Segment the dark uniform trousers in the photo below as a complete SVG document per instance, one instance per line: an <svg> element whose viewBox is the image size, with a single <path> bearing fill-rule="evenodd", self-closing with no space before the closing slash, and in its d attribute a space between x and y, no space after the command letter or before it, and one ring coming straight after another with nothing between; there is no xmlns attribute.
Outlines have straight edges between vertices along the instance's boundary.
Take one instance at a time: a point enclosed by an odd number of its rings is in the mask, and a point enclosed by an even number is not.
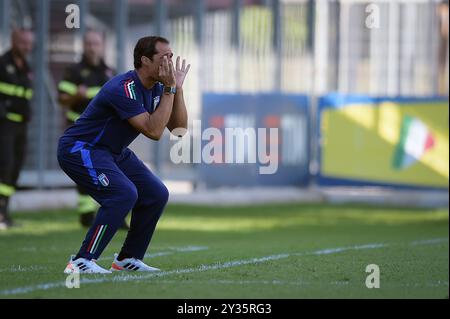
<svg viewBox="0 0 450 319"><path fill-rule="evenodd" d="M21 68L18 67L11 51L9 51L0 57L0 222L6 222L10 221L7 210L9 199L15 191L20 171L24 163L27 140L27 123L29 122L31 110L29 104L32 97L31 80L31 70L25 60Z"/></svg>
<svg viewBox="0 0 450 319"><path fill-rule="evenodd" d="M0 156L0 187L2 190L0 193L0 222L4 221L9 219L7 208L10 196L14 193L19 175L24 162L26 149L27 135L27 124L9 121L10 120L0 119L0 143L1 147Z"/></svg>

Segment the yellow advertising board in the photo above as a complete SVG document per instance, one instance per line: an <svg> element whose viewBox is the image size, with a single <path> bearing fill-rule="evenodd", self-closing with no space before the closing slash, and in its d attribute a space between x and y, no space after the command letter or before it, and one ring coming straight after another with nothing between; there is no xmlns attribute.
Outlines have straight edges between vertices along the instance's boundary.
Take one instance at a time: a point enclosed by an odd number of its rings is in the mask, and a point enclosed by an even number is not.
<svg viewBox="0 0 450 319"><path fill-rule="evenodd" d="M448 101L422 101L416 102L404 102L382 101L374 103L353 103L344 105L337 108L323 108L320 127L321 139L321 147L320 156L322 177L375 183L410 186L447 188L449 179L449 108Z"/></svg>

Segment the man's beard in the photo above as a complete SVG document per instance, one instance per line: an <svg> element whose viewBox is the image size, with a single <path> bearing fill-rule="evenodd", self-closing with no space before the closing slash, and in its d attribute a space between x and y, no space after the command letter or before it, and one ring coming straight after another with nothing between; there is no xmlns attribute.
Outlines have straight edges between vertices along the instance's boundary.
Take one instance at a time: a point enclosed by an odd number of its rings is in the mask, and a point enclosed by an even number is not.
<svg viewBox="0 0 450 319"><path fill-rule="evenodd" d="M18 58L24 61L28 62L27 57L27 55L22 53L20 50L12 50L13 55Z"/></svg>

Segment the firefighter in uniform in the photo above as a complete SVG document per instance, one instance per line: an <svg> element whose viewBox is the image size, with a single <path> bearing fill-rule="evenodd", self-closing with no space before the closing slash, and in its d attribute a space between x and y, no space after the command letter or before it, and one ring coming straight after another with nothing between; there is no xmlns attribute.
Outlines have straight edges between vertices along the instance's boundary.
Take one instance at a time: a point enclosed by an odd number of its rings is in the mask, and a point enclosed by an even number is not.
<svg viewBox="0 0 450 319"><path fill-rule="evenodd" d="M103 35L98 31L90 30L85 33L83 41L83 46L84 50L81 62L71 66L65 71L63 78L58 84L59 98L59 102L65 107L65 115L68 126L72 125L78 118L103 85L114 75L113 70L106 65L103 58L104 52L104 42ZM94 220L98 205L83 189L77 186L79 195L78 200L78 211L80 214L80 223L86 227L90 227ZM124 222L121 229L128 229L128 225Z"/></svg>
<svg viewBox="0 0 450 319"><path fill-rule="evenodd" d="M34 37L32 31L25 29L17 29L12 32L11 41L11 49L0 57L0 172L0 230L4 230L14 225L8 212L8 205L10 197L15 191L18 178L25 159L27 136L27 126L31 116L30 103L32 96L31 68L27 62L27 58L32 50Z"/></svg>

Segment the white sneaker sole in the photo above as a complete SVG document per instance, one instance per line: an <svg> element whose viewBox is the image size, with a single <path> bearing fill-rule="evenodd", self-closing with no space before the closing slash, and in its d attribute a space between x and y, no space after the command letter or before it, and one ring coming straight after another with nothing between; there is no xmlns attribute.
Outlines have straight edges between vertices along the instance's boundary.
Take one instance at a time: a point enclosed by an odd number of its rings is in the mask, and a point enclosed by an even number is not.
<svg viewBox="0 0 450 319"><path fill-rule="evenodd" d="M80 270L76 271L81 274L110 274L113 272L106 270L103 272L88 272ZM64 269L64 274L71 274L76 272L72 269L66 267L65 271Z"/></svg>
<svg viewBox="0 0 450 319"><path fill-rule="evenodd" d="M160 269L148 270L140 270L142 269L136 270L131 270L125 269L119 270L111 267L109 270L109 271L114 272L158 272L162 271Z"/></svg>

